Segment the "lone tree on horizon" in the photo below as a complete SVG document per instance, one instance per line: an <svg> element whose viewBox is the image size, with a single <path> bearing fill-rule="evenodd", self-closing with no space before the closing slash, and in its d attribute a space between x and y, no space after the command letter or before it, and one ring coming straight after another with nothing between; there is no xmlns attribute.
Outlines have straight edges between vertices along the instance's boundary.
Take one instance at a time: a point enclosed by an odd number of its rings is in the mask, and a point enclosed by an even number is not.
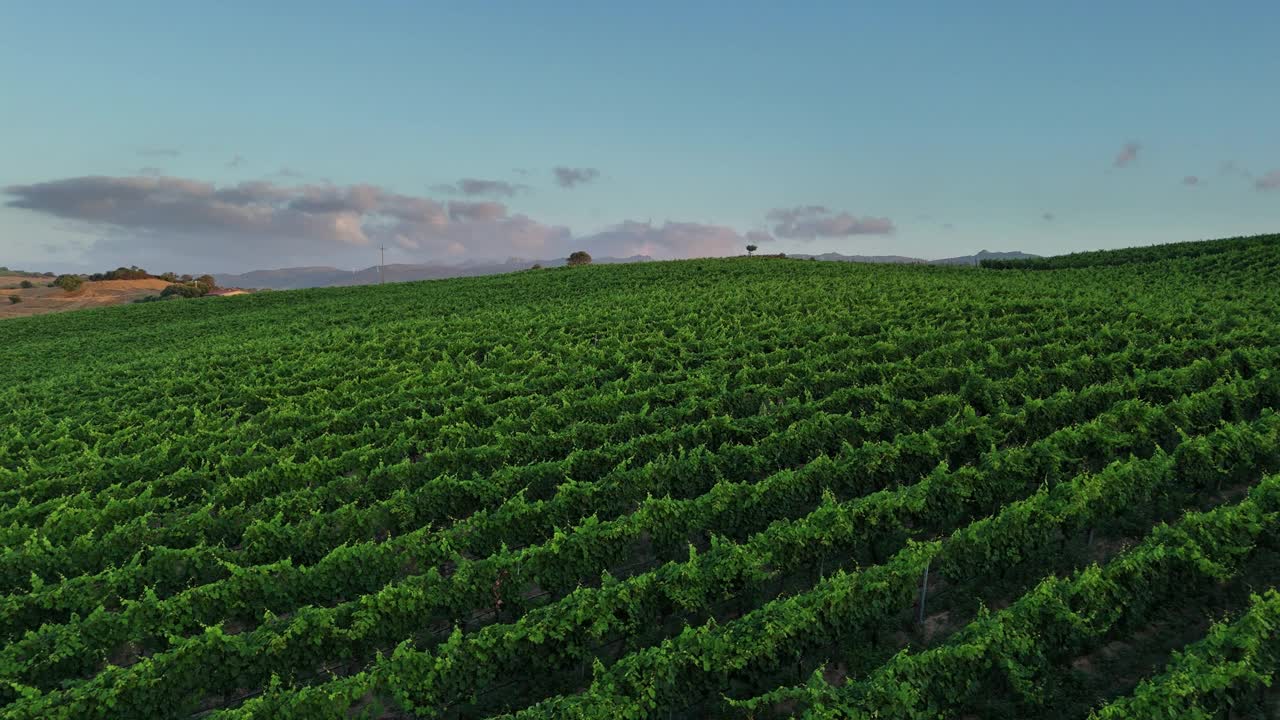
<svg viewBox="0 0 1280 720"><path fill-rule="evenodd" d="M590 254L585 251L576 251L571 253L567 260L567 266L579 266L591 264L592 260Z"/></svg>
<svg viewBox="0 0 1280 720"><path fill-rule="evenodd" d="M746 249L748 252L749 257L758 249L758 245L753 244L746 245Z"/></svg>

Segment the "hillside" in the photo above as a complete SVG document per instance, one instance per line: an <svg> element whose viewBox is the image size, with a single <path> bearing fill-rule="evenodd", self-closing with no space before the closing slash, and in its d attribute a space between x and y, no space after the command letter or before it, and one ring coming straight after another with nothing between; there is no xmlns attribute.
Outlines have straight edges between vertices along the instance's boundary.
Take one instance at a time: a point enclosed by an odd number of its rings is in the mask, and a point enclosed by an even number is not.
<svg viewBox="0 0 1280 720"><path fill-rule="evenodd" d="M528 260L513 258L502 262L478 261L460 263L388 264L380 271L377 266L356 270L345 270L329 266L283 268L271 270L260 270L237 274L219 274L215 277L220 286L277 289L295 289L375 284L381 282L403 282L489 275L525 270L536 264L546 267L562 267L566 259ZM813 259L825 261L891 264L977 265L986 260L1036 259L1040 256L1019 252L989 252L984 250L972 255L932 260L903 256L877 256L845 255L833 252L818 255L794 254L789 256L798 259ZM652 261L651 257L638 255L622 258L604 257L595 259L594 264L618 264Z"/></svg>
<svg viewBox="0 0 1280 720"><path fill-rule="evenodd" d="M42 276L38 282L33 281L34 288L20 288L20 279L16 282L5 282L5 278L0 278L0 319L20 317L72 310L78 310L130 303L141 298L158 293L171 283L156 279L88 281L75 291L68 292L60 288L47 286L50 279ZM9 295L21 298L19 304L8 301Z"/></svg>
<svg viewBox="0 0 1280 720"><path fill-rule="evenodd" d="M906 718L1277 717L1280 608L1280 235L1202 245L1093 256L1088 268L1016 272L928 265L871 265L744 258L561 268L439 281L266 293L210 302L149 303L6 321L0 351L0 510L5 537L0 702L7 717L405 718L854 717Z"/></svg>
<svg viewBox="0 0 1280 720"><path fill-rule="evenodd" d="M559 267L565 265L566 258L536 261L512 258L503 262L471 261L461 263L389 264L381 268L373 266L359 270L344 270L332 267L300 267L253 271L241 274L220 274L215 276L220 286L277 289L292 289L377 284L381 282L404 282L490 275L525 270L536 264L546 267ZM614 264L650 261L649 256L632 256L624 258L603 257L594 259L594 264Z"/></svg>
<svg viewBox="0 0 1280 720"><path fill-rule="evenodd" d="M1004 252L991 252L983 249L977 254L930 260L910 256L888 255L869 256L861 255L846 255L834 252L830 252L817 255L803 254L791 254L787 256L798 259L812 259L825 261L888 264L917 264L962 265L975 266L986 260L1008 260L1035 259L1039 256L1018 251Z"/></svg>

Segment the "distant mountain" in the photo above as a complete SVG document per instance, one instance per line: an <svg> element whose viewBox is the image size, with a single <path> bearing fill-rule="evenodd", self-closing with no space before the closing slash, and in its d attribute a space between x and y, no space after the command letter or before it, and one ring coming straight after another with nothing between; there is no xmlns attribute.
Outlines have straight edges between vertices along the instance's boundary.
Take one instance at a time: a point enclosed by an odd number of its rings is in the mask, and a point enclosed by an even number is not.
<svg viewBox="0 0 1280 720"><path fill-rule="evenodd" d="M981 259L1015 259L1034 258L1038 256L1017 251L1007 252L991 252L983 250L973 255L931 260L919 258L893 255L881 256L845 255L838 253L831 252L818 255L792 254L787 257L802 259L815 258L819 260L845 262L871 263L909 264L960 265L977 265Z"/></svg>
<svg viewBox="0 0 1280 720"><path fill-rule="evenodd" d="M266 288L275 289L294 289L332 285L351 275L352 271L344 270L334 267L319 266L315 267L301 267L266 270L258 270L242 274L214 274L217 284L222 287Z"/></svg>
<svg viewBox="0 0 1280 720"><path fill-rule="evenodd" d="M1040 256L1017 251L1005 252L990 252L985 249L974 255L955 257L930 261L931 264L948 265L978 265L980 261L985 259L1000 260L1025 259L1036 258Z"/></svg>
<svg viewBox="0 0 1280 720"><path fill-rule="evenodd" d="M383 266L381 278L378 266L355 270L345 270L328 266L288 268L253 271L241 274L218 274L214 277L219 286L277 290L375 284L381 281L399 282L497 274L528 269L535 264L550 267L564 266L566 258L547 260L529 260L509 257L506 261L480 261L470 260L457 264L430 263L424 264L392 264ZM650 256L638 255L624 258L605 257L593 259L595 264L613 264L651 261Z"/></svg>

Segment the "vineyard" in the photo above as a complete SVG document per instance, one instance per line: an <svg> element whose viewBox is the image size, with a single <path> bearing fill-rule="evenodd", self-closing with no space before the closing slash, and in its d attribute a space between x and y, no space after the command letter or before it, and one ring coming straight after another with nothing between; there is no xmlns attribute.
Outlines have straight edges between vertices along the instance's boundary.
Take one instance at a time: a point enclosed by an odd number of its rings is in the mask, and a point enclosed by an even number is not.
<svg viewBox="0 0 1280 720"><path fill-rule="evenodd" d="M906 718L1280 718L1280 494L1280 235L993 263L985 268L866 265L759 257L537 270L499 276L114 307L0 322L1 718Z"/></svg>

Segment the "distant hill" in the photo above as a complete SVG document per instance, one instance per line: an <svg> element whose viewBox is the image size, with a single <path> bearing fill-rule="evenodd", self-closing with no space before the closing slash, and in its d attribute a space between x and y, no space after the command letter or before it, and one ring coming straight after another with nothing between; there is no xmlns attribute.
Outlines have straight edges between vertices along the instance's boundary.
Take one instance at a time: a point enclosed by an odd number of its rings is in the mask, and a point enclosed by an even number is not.
<svg viewBox="0 0 1280 720"><path fill-rule="evenodd" d="M928 261L932 264L945 265L977 265L984 260L1023 260L1039 258L1040 256L1019 251L1003 252L990 252L985 249L973 255L964 256Z"/></svg>
<svg viewBox="0 0 1280 720"><path fill-rule="evenodd" d="M216 274L215 278L219 286L283 290L304 288L377 284L381 280L378 266L373 266L358 270L347 270L324 266L251 271L241 274ZM487 275L526 270L536 263L546 267L557 267L566 264L566 258L547 260L531 260L519 258L509 258L504 261L466 261L456 264L433 263L419 264L391 264L384 266L385 282L404 282L422 280ZM607 257L593 259L595 264L612 264L652 261L650 256L638 255L624 258Z"/></svg>
<svg viewBox="0 0 1280 720"><path fill-rule="evenodd" d="M818 255L792 254L787 257L802 259L813 258L826 261L870 263L910 264L961 265L977 265L983 260L1017 260L1038 258L1039 256L1018 251L1004 252L992 252L983 250L978 253L971 255L932 260L913 257L890 255L879 256L847 255L831 252Z"/></svg>

